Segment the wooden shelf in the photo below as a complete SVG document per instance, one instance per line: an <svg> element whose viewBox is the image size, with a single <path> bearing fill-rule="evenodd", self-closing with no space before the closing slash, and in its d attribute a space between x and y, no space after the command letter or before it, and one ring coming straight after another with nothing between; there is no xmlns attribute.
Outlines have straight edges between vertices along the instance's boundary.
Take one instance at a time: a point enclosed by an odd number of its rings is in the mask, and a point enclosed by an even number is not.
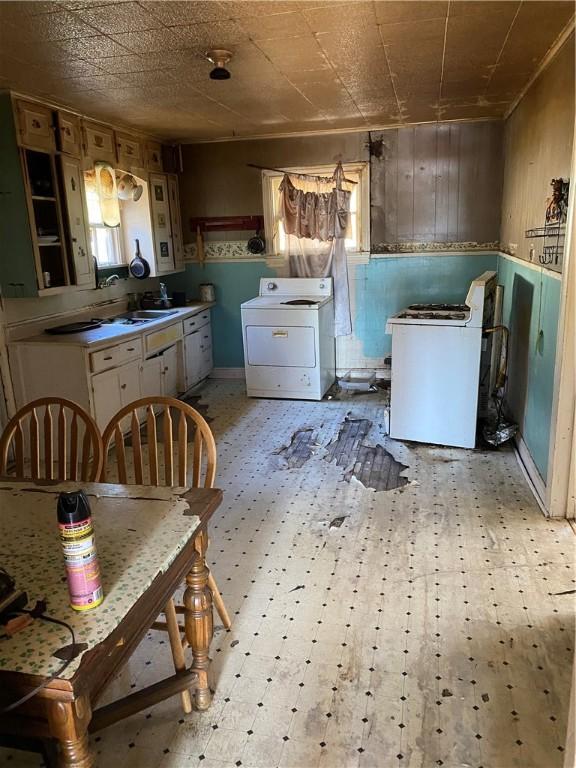
<svg viewBox="0 0 576 768"><path fill-rule="evenodd" d="M32 195L32 200L56 202L57 201L56 197L50 196L44 196Z"/></svg>
<svg viewBox="0 0 576 768"><path fill-rule="evenodd" d="M53 241L55 242L49 242L42 243L44 242L38 242L38 246L41 247L52 247L56 246L60 247L62 242L58 241Z"/></svg>

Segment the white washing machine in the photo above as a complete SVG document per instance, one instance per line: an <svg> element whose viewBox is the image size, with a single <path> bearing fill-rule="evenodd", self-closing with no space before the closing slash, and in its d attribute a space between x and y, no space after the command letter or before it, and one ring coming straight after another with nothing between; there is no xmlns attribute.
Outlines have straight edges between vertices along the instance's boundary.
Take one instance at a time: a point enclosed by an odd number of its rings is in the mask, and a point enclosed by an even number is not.
<svg viewBox="0 0 576 768"><path fill-rule="evenodd" d="M334 311L332 278L261 278L259 296L241 305L247 395L253 397L286 398L320 400L335 380L335 356Z"/></svg>
<svg viewBox="0 0 576 768"><path fill-rule="evenodd" d="M387 320L386 332L392 334L392 368L390 418L390 437L397 439L469 448L475 448L482 347L482 328L492 324L493 302L496 279L496 272L486 272L471 282L465 304L414 304Z"/></svg>

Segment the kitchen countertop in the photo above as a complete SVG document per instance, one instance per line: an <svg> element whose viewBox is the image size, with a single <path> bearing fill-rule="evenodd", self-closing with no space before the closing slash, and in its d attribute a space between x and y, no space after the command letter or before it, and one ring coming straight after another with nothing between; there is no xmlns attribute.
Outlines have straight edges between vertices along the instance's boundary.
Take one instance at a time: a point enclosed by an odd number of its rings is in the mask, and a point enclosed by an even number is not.
<svg viewBox="0 0 576 768"><path fill-rule="evenodd" d="M89 348L108 345L128 340L144 334L164 328L215 306L215 302L197 302L189 304L185 307L171 308L171 312L177 313L154 320L135 324L105 323L98 328L78 333L57 335L42 333L13 342L13 344L51 344L80 346Z"/></svg>

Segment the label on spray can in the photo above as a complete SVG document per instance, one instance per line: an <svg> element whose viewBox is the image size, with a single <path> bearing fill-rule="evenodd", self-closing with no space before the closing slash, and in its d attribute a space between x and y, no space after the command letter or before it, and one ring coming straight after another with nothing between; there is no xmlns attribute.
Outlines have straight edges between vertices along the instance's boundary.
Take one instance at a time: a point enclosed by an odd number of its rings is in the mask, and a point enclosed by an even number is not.
<svg viewBox="0 0 576 768"><path fill-rule="evenodd" d="M91 515L87 498L83 491L68 493L61 493L58 500L58 522L66 569L71 607L80 611L89 610L98 606L103 601L103 594Z"/></svg>

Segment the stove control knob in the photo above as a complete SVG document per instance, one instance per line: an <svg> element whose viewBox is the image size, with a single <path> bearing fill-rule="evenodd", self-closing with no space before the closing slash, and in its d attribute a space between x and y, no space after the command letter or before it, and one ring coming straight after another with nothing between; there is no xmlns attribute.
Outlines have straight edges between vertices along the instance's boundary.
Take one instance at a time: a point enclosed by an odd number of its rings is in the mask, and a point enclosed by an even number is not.
<svg viewBox="0 0 576 768"><path fill-rule="evenodd" d="M273 282L269 282L267 285L267 290L273 290L277 289L277 284Z"/></svg>
<svg viewBox="0 0 576 768"><path fill-rule="evenodd" d="M320 283L319 287L320 289L324 289L325 288L325 284L323 282L321 283Z"/></svg>

